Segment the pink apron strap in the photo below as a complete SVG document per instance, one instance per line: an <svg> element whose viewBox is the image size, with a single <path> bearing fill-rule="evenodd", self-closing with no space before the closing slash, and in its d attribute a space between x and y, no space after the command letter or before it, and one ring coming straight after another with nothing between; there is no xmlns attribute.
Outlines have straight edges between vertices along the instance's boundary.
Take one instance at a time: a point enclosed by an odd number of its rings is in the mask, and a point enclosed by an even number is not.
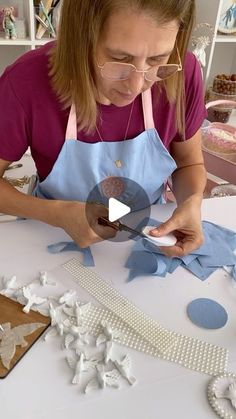
<svg viewBox="0 0 236 419"><path fill-rule="evenodd" d="M70 112L67 125L65 140L69 140L72 139L76 140L77 138L77 122L75 106L73 103L70 110Z"/></svg>
<svg viewBox="0 0 236 419"><path fill-rule="evenodd" d="M155 128L155 126L153 118L152 99L151 89L149 89L142 93L142 101L143 111L144 121L145 131L149 129Z"/></svg>
<svg viewBox="0 0 236 419"><path fill-rule="evenodd" d="M151 89L149 89L142 93L142 101L144 120L145 130L155 128L153 117L152 106L152 100ZM72 139L77 139L77 125L76 112L74 104L72 104L68 120L65 139L67 140Z"/></svg>

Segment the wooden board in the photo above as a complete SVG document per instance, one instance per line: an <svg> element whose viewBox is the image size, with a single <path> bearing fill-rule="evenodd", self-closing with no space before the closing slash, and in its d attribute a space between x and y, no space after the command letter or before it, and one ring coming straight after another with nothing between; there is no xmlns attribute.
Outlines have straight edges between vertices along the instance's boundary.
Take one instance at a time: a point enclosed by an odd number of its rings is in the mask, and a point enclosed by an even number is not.
<svg viewBox="0 0 236 419"><path fill-rule="evenodd" d="M0 324L11 323L11 329L19 325L22 325L28 323L43 323L46 327L41 327L32 333L24 337L28 344L24 347L17 345L15 354L11 361L10 365L10 369L5 368L2 362L0 356L0 378L5 378L8 374L19 361L36 341L47 328L50 324L51 320L50 317L43 316L39 313L32 310L27 314L22 311L22 305L0 294ZM0 340L0 346L1 344L1 338Z"/></svg>

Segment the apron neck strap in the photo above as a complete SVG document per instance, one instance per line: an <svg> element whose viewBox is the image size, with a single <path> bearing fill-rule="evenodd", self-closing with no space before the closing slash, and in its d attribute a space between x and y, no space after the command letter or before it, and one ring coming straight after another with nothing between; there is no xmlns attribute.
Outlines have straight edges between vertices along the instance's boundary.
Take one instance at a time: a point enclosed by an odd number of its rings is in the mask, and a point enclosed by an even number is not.
<svg viewBox="0 0 236 419"><path fill-rule="evenodd" d="M142 93L142 104L145 130L147 130L155 128L154 120L153 119L152 102L152 98L151 89L149 89ZM75 105L73 104L72 104L68 120L65 139L68 140L72 139L76 140L77 138L77 122Z"/></svg>
<svg viewBox="0 0 236 419"><path fill-rule="evenodd" d="M154 120L153 119L152 100L152 96L151 89L148 89L142 93L142 104L143 110L144 122L145 130L147 130L155 128Z"/></svg>

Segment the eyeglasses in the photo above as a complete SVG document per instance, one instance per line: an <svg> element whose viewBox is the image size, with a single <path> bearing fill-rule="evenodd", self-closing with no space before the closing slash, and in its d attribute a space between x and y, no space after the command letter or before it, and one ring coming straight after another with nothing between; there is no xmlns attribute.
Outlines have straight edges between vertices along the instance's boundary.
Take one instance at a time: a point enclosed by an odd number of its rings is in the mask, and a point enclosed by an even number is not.
<svg viewBox="0 0 236 419"><path fill-rule="evenodd" d="M145 79L146 80L152 82L165 80L180 71L182 71L182 66L180 56L177 48L177 52L179 64L169 64L153 66L153 67L146 70L139 70L132 64L116 62L107 62L103 65L96 64L100 70L102 77L109 80L118 81L125 80L129 79L133 72L142 73Z"/></svg>

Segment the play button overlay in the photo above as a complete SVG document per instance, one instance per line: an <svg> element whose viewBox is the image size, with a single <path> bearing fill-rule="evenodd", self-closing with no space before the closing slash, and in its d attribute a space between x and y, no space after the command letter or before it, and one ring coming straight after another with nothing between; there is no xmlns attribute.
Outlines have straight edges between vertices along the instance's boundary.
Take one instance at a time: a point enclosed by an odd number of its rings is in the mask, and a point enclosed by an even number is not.
<svg viewBox="0 0 236 419"><path fill-rule="evenodd" d="M126 225L132 229L142 233L142 228L146 226L149 220L151 208L149 197L143 187L129 178L113 176L109 176L96 185L91 191L88 196L86 204L86 215L88 223L98 237L99 236L102 240L109 240L117 242L122 242L127 240L134 239L139 236L126 231L116 231L119 229L116 229L102 225L97 221L99 217L107 218L109 222L118 224L119 222Z"/></svg>
<svg viewBox="0 0 236 419"><path fill-rule="evenodd" d="M131 208L114 198L109 198L108 213L108 217L109 221L113 222L118 220L126 215L131 212Z"/></svg>

